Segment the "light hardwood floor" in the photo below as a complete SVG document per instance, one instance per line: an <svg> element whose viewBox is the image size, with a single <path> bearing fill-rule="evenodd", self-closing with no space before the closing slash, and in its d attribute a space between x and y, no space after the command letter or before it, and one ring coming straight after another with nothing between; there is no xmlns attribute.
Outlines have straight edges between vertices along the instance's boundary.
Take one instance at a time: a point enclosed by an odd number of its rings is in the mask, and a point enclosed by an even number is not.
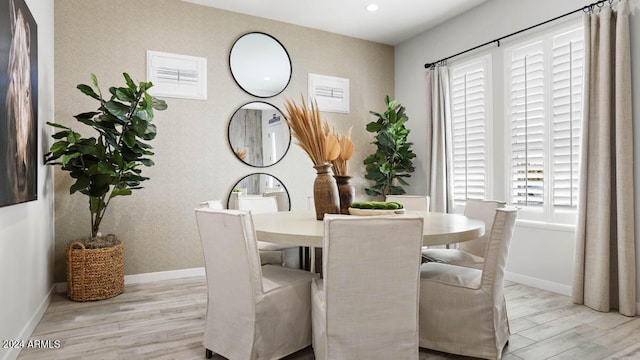
<svg viewBox="0 0 640 360"><path fill-rule="evenodd" d="M204 277L192 278L126 286L125 292L114 298L97 302L76 303L68 300L62 295L56 295L32 336L33 340L60 340L59 349L23 349L18 359L54 359L58 360L85 359L109 360L114 359L204 359L202 340L206 308L206 285ZM507 360L520 359L540 360L545 359L640 359L640 317L630 318L614 313L602 313L572 304L568 297L509 282L505 290L512 334L503 358ZM420 360L435 359L471 359L420 349ZM308 347L286 359L314 359L312 350ZM223 359L217 355L213 359Z"/></svg>

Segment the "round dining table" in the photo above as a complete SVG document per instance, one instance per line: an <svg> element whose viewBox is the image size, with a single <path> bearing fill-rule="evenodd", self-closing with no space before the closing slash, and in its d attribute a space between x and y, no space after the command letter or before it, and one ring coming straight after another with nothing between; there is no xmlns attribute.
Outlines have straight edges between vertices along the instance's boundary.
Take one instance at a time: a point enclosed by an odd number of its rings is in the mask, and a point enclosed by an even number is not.
<svg viewBox="0 0 640 360"><path fill-rule="evenodd" d="M258 240L285 245L318 248L323 247L323 238L324 230L323 221L316 220L315 212L307 211L286 211L288 212L265 213L252 215L255 229ZM444 245L472 240L481 237L484 233L484 221L470 218L463 215L432 212L411 212L407 214L416 214L424 218L423 239L423 246Z"/></svg>

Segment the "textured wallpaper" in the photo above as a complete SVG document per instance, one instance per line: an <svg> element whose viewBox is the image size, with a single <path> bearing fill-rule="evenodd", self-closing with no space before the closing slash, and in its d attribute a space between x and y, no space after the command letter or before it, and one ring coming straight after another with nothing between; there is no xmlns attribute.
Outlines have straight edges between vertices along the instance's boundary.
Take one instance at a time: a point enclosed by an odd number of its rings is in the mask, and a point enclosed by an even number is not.
<svg viewBox="0 0 640 360"><path fill-rule="evenodd" d="M82 130L82 125L73 120L73 115L95 109L97 104L74 88L78 83L90 83L89 73L96 73L105 93L109 86L122 86L122 72L128 72L136 80L146 81L146 51L151 50L207 58L208 100L193 100L166 98L169 110L156 113L157 138L151 143L155 149L155 167L145 168L143 174L151 178L134 196L116 198L107 211L102 228L103 233L115 233L125 243L125 274L136 274L201 267L203 262L193 209L199 202L214 199L226 199L234 184L244 176L253 172L266 172L279 178L289 191L293 210L306 210L315 174L312 163L299 147L293 143L284 160L269 168L253 168L236 159L227 142L227 128L229 120L237 108L250 101L261 100L245 93L235 83L228 68L229 51L234 41L245 32L258 31L272 35L284 45L291 57L293 70L291 82L284 92L274 98L262 99L282 109L285 97L299 99L300 95L307 96L307 75L311 73L350 78L350 114L322 113L331 125L343 133L353 125L352 137L356 147L356 154L350 162L350 172L354 177L357 199L366 199L363 159L376 149L370 143L374 137L365 131L365 124L374 119L368 111L384 111L384 95L394 96L394 51L392 47L311 29L173 0L65 0L55 2L55 120ZM64 245L89 233L90 225L87 197L79 194L69 195L70 178L67 173L55 171L56 282L65 281Z"/></svg>

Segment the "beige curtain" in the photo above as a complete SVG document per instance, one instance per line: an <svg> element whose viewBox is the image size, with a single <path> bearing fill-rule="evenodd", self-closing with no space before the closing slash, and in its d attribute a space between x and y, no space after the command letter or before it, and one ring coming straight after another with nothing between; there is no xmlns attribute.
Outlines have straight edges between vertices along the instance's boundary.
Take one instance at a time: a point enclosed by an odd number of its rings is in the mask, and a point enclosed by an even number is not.
<svg viewBox="0 0 640 360"><path fill-rule="evenodd" d="M615 309L626 316L634 316L636 312L636 275L634 219L634 175L630 54L629 11L629 0L621 0L618 4L617 11L608 6L584 16L585 32L585 61L584 124L579 209L576 237L576 257L574 267L573 301L600 311Z"/></svg>
<svg viewBox="0 0 640 360"><path fill-rule="evenodd" d="M430 211L447 212L452 208L452 200L450 184L451 172L450 168L451 160L451 133L450 92L448 68L443 64L427 69L427 140L430 146L430 156L428 156L428 167L429 175L428 188L430 199Z"/></svg>

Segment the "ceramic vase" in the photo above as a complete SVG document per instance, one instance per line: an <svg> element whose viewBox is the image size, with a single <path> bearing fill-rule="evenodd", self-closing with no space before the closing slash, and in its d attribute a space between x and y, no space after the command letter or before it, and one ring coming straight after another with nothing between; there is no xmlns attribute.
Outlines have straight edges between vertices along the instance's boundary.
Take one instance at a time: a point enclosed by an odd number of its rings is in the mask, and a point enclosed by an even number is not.
<svg viewBox="0 0 640 360"><path fill-rule="evenodd" d="M355 195L355 189L354 185L350 183L351 176L341 175L334 175L337 184L339 196L340 204L340 213L348 215L349 213L349 208L353 202Z"/></svg>
<svg viewBox="0 0 640 360"><path fill-rule="evenodd" d="M317 175L314 181L314 203L317 220L323 220L325 214L340 214L340 199L337 184L331 169L332 165L330 164L322 164L320 165L313 165L317 172Z"/></svg>

